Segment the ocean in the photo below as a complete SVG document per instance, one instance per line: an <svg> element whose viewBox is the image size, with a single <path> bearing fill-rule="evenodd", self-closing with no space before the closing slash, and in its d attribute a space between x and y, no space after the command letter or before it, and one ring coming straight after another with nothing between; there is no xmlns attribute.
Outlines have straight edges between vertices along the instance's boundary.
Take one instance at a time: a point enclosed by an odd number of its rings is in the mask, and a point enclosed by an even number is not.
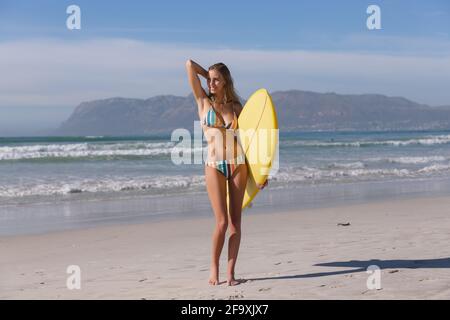
<svg viewBox="0 0 450 320"><path fill-rule="evenodd" d="M172 152L181 153L193 157L206 151L206 142L202 142L194 148L179 147L179 141L171 141L171 136L119 137L86 136L82 137L10 137L0 138L0 234L13 234L30 231L56 230L91 225L96 221L107 223L117 220L134 221L139 217L178 217L193 212L206 215L211 213L204 183L204 163L175 165L171 160ZM261 211L284 207L297 208L366 201L372 199L424 195L442 195L450 192L450 131L395 131L389 132L300 132L280 133L279 156L278 168L270 179L269 186L254 200L254 206Z"/></svg>

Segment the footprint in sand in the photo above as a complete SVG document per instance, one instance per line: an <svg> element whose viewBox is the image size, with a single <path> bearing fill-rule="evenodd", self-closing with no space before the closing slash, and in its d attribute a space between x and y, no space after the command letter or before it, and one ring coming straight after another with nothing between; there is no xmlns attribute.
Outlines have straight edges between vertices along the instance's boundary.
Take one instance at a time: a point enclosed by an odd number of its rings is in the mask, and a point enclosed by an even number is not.
<svg viewBox="0 0 450 320"><path fill-rule="evenodd" d="M229 300L240 299L244 298L244 295L242 293L238 293L234 295L230 295L228 298Z"/></svg>
<svg viewBox="0 0 450 320"><path fill-rule="evenodd" d="M378 292L376 291L380 291L384 288L380 288L380 289L371 290L367 290L360 293L363 294L365 294L372 291Z"/></svg>

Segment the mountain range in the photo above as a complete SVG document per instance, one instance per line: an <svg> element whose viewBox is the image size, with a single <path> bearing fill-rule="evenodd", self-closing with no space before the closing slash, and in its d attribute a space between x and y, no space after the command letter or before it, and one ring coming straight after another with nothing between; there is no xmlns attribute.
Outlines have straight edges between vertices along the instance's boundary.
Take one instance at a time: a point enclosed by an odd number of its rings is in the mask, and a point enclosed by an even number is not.
<svg viewBox="0 0 450 320"><path fill-rule="evenodd" d="M428 105L417 103L402 97L393 97L377 94L350 94L320 93L308 91L291 90L271 92L271 96L276 107L280 131L356 131L411 130L441 130L450 128L450 106L433 107ZM121 98L120 97L84 102L77 106L69 118L62 123L58 128L48 133L51 135L99 135L108 136L167 134L178 128L186 128L193 133L194 121L198 120L197 107L194 98L191 94L185 97L172 95L160 95L145 99ZM244 106L246 100L241 100Z"/></svg>

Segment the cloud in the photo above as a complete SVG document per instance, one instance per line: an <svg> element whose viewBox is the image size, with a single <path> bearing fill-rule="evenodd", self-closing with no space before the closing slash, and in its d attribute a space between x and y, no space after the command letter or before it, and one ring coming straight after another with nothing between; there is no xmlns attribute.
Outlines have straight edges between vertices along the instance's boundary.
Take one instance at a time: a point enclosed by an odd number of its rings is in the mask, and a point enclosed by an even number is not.
<svg viewBox="0 0 450 320"><path fill-rule="evenodd" d="M432 37L415 36L417 37L403 36L387 35L379 34L376 30L375 32L371 31L371 32L349 34L336 41L336 45L342 48L347 48L347 50L362 52L374 52L392 55L407 56L426 56L430 57L434 56L439 57L446 57L450 56L450 40L448 33L440 31L435 32Z"/></svg>
<svg viewBox="0 0 450 320"><path fill-rule="evenodd" d="M186 79L184 63L189 57L206 67L218 61L226 63L231 69L238 90L242 96L246 97L259 87L266 87L269 91L295 89L311 90L320 92L329 91L344 93L379 93L397 96L404 96L415 101L437 105L450 104L450 94L447 89L450 78L450 55L397 55L379 53L333 52L306 50L247 50L227 48L218 49L174 44L164 44L126 39L97 39L70 41L50 39L11 41L0 42L0 106L74 106L83 101L118 96L144 98L159 94L187 95L190 91Z"/></svg>

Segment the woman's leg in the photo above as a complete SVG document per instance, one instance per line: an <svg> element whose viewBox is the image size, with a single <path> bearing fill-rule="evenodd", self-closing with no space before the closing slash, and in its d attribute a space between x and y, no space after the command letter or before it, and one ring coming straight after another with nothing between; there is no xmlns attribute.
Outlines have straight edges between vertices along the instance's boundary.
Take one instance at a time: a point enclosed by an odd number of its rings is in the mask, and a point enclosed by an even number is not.
<svg viewBox="0 0 450 320"><path fill-rule="evenodd" d="M245 163L238 166L228 182L230 202L229 206L230 228L230 233L228 247L228 256L227 279L228 285L235 285L239 283L235 278L235 267L239 249L241 237L241 223L242 203L245 191L248 171L247 164Z"/></svg>
<svg viewBox="0 0 450 320"><path fill-rule="evenodd" d="M215 168L209 166L205 166L205 170L206 186L208 194L216 220L215 226L212 238L212 251L211 270L209 283L213 285L219 285L219 264L220 256L224 243L228 223L227 214L226 191L226 178Z"/></svg>

